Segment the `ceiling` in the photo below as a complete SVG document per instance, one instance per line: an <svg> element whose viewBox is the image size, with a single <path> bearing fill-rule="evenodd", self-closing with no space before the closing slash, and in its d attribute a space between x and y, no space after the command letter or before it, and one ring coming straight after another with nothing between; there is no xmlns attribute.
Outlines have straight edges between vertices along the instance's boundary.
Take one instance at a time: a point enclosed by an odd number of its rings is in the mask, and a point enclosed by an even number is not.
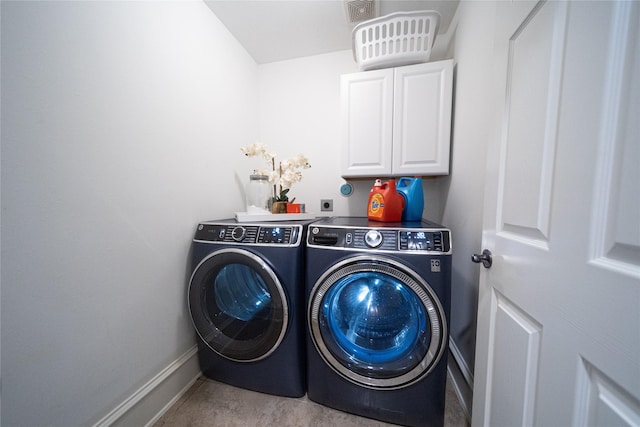
<svg viewBox="0 0 640 427"><path fill-rule="evenodd" d="M206 4L250 54L258 64L266 63L350 49L352 45L351 33L353 25L348 22L346 9L344 0L205 0ZM460 0L376 0L376 4L378 17L398 11L435 10L441 14L440 25L438 35L443 35L448 31Z"/></svg>

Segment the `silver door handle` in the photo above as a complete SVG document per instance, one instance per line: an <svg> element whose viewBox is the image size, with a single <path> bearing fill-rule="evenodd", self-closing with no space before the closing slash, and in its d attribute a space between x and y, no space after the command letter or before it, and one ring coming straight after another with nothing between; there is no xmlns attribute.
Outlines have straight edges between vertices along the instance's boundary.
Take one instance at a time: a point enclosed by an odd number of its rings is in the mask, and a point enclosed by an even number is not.
<svg viewBox="0 0 640 427"><path fill-rule="evenodd" d="M489 249L484 249L482 253L483 254L473 254L471 258L471 260L475 263L482 263L484 267L488 269L492 266L492 254Z"/></svg>

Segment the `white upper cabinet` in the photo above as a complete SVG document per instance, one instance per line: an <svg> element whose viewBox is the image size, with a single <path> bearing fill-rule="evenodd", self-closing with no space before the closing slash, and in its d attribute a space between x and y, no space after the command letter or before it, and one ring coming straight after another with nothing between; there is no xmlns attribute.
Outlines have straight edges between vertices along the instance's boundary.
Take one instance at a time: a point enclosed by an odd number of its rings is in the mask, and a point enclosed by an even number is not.
<svg viewBox="0 0 640 427"><path fill-rule="evenodd" d="M449 159L453 78L453 60L448 60L401 67L356 73L341 76L342 156L342 177L384 176L445 175L449 174Z"/></svg>

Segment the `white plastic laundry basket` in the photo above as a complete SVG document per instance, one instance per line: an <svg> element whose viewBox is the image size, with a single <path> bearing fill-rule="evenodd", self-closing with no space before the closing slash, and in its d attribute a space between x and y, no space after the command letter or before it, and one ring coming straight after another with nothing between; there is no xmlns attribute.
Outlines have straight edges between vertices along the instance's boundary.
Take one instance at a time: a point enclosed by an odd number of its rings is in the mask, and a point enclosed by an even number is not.
<svg viewBox="0 0 640 427"><path fill-rule="evenodd" d="M363 22L354 27L352 34L354 57L361 71L420 63L429 61L433 44L438 30L440 15L437 11L416 11L414 12L398 12Z"/></svg>

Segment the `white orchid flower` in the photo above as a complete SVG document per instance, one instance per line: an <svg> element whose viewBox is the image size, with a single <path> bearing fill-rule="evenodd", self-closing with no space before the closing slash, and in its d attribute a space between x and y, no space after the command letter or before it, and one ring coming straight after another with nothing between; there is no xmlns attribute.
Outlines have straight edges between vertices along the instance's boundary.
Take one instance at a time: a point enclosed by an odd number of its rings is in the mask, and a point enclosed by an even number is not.
<svg viewBox="0 0 640 427"><path fill-rule="evenodd" d="M290 160L288 159L286 159L280 162L280 169L284 171L289 170L291 167Z"/></svg>
<svg viewBox="0 0 640 427"><path fill-rule="evenodd" d="M311 168L311 166L308 160L304 155L300 154L292 158L281 161L277 169L275 163L276 153L272 151L264 144L258 142L239 149L243 154L249 157L261 156L267 161L269 169L256 170L255 173L267 175L270 183L274 185L274 201L281 199L287 201L286 195L288 191L294 183L301 181L302 173L298 170ZM276 193L276 185L280 185L280 192Z"/></svg>
<svg viewBox="0 0 640 427"><path fill-rule="evenodd" d="M290 159L289 158L290 163L295 167L306 169L310 168L311 166L308 160L304 155L300 154Z"/></svg>
<svg viewBox="0 0 640 427"><path fill-rule="evenodd" d="M272 151L267 151L266 147L262 155L264 158L264 159L270 162L276 157L276 153Z"/></svg>
<svg viewBox="0 0 640 427"><path fill-rule="evenodd" d="M242 147L241 150L246 156L251 157L257 156L260 155L264 156L267 152L267 148L264 144L260 143L255 143L246 147ZM268 158L269 161L272 158Z"/></svg>
<svg viewBox="0 0 640 427"><path fill-rule="evenodd" d="M288 171L284 171L280 179L280 184L284 188L290 188L294 183L299 182L302 178L301 172L290 170L286 170Z"/></svg>
<svg viewBox="0 0 640 427"><path fill-rule="evenodd" d="M271 171L265 174L268 176L268 179L271 184L275 184L278 183L280 177L278 171Z"/></svg>

